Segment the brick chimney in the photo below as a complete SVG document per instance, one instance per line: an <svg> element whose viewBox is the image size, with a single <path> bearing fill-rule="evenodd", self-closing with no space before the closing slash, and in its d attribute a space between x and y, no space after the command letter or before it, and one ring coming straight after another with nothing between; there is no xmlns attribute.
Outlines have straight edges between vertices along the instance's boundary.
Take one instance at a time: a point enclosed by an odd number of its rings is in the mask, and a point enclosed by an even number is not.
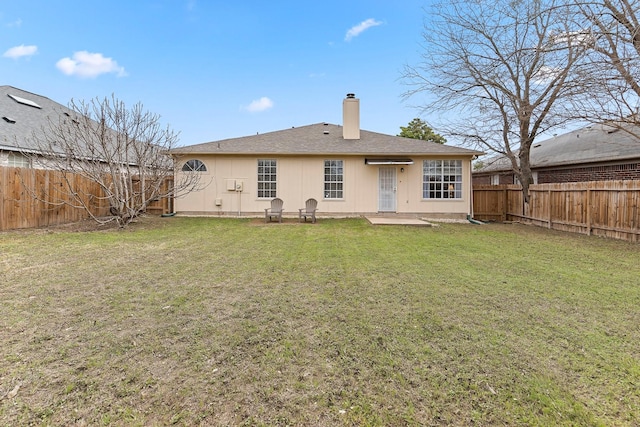
<svg viewBox="0 0 640 427"><path fill-rule="evenodd" d="M355 94L349 93L343 101L343 138L346 140L356 140L360 139L360 122L359 99L355 98Z"/></svg>

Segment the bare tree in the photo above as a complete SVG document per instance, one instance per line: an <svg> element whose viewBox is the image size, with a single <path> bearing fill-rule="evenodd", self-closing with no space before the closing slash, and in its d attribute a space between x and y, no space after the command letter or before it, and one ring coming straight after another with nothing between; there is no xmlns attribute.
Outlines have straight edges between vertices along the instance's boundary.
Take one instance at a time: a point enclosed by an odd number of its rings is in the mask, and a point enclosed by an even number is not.
<svg viewBox="0 0 640 427"><path fill-rule="evenodd" d="M179 135L167 127L161 127L158 115L145 111L140 103L129 109L112 95L111 99L94 99L87 103L83 101L77 102L72 100L67 111L59 115L57 119L50 119L47 127L33 134L36 149L27 153L35 165L61 171L63 180L56 196L41 197L43 191L51 190L34 189L33 193L48 203L65 204L84 209L92 218L101 223L113 221L124 227L145 211L150 202L163 197L174 197L196 189L200 183L198 173L174 174L175 163L166 152L177 145ZM89 195L76 183L78 175L96 183L101 191ZM98 216L93 210L91 200L108 199L109 216ZM180 177L180 182L173 182L174 175ZM173 184L167 187L167 181Z"/></svg>
<svg viewBox="0 0 640 427"><path fill-rule="evenodd" d="M431 100L419 105L421 112L441 114L447 112L449 119L438 127L448 136L506 156L523 187L523 195L528 203L528 186L533 180L529 161L531 145L538 135L565 124L572 117L568 113L572 102L584 92L579 81L572 72L574 66L584 55L585 47L575 35L575 29L569 17L569 7L565 2L550 0L499 0L492 2L477 0L458 0L435 5L425 22L422 62L416 66L405 66L402 80L410 87L403 96L414 99L419 93L430 96Z"/></svg>
<svg viewBox="0 0 640 427"><path fill-rule="evenodd" d="M587 90L592 94L580 107L581 118L597 122L605 122L631 133L640 139L640 134L636 128L640 123L640 0L576 0L576 6L581 13L575 15L583 19L577 23L590 35L588 60L580 67L581 75Z"/></svg>

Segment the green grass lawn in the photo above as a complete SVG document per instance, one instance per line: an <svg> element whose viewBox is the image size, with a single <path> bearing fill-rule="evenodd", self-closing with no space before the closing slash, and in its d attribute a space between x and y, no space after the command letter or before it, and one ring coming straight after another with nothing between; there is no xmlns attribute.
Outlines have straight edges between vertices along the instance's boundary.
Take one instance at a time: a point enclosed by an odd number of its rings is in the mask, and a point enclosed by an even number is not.
<svg viewBox="0 0 640 427"><path fill-rule="evenodd" d="M194 218L146 219L126 230L72 232L64 229L0 233L0 425L474 425L522 425L631 426L640 424L640 245L517 225L446 224L431 228L368 225L365 220L321 220L316 224L265 224L258 220Z"/></svg>

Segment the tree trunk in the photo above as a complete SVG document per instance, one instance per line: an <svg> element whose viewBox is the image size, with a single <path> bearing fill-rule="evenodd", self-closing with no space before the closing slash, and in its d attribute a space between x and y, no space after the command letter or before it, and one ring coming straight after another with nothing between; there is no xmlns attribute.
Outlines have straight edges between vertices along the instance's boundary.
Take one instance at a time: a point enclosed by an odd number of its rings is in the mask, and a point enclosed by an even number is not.
<svg viewBox="0 0 640 427"><path fill-rule="evenodd" d="M529 187L533 182L533 178L530 163L530 145L525 144L520 150L519 157L520 163L519 178L522 188L524 202L528 204L529 202Z"/></svg>

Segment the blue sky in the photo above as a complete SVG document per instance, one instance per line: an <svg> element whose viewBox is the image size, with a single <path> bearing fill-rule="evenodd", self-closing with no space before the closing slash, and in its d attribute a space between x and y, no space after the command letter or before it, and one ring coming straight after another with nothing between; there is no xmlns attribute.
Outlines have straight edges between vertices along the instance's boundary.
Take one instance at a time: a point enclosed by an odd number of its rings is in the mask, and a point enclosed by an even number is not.
<svg viewBox="0 0 640 427"><path fill-rule="evenodd" d="M313 1L146 0L76 1L21 0L0 3L0 84L13 86L45 96L65 105L72 99L84 100L114 95L128 105L141 102L147 110L161 115L161 122L180 132L180 144L185 145L272 131L321 122L342 124L342 100L347 93L355 93L360 100L362 129L394 135L419 113L400 97L407 88L399 79L404 64L416 64L420 60L424 13L428 0L335 0Z"/></svg>

